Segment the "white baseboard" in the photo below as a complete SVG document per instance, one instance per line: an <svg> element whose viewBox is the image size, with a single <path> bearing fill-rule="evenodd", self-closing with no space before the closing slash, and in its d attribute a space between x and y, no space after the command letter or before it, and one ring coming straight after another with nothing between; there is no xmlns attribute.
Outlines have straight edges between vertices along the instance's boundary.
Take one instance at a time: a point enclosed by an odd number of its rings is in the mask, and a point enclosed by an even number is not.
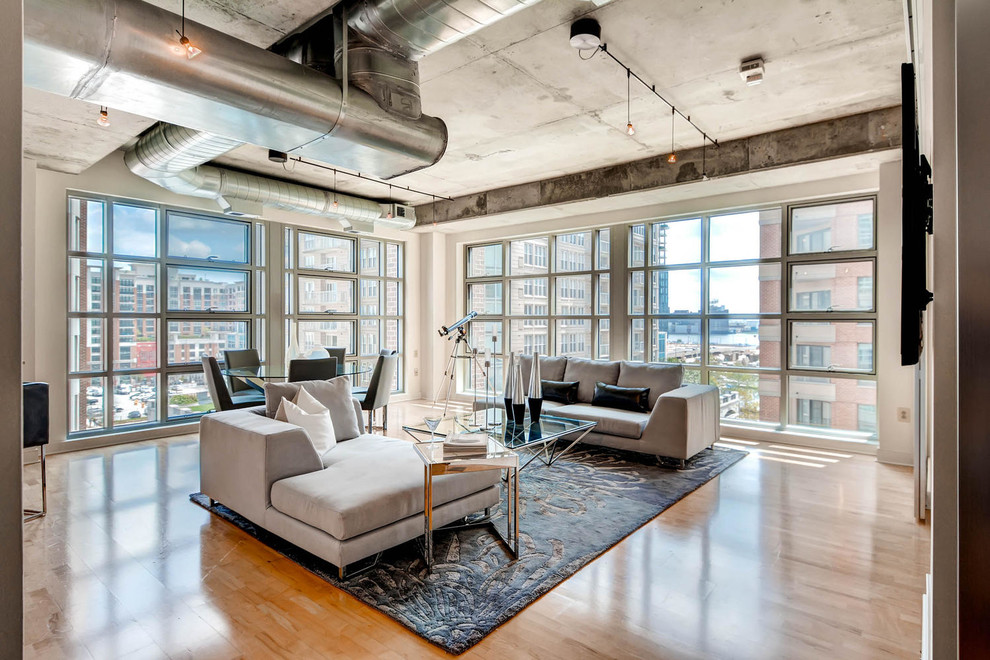
<svg viewBox="0 0 990 660"><path fill-rule="evenodd" d="M914 462L914 457L912 452L905 452L885 450L881 448L877 452L877 460L882 463L912 467Z"/></svg>

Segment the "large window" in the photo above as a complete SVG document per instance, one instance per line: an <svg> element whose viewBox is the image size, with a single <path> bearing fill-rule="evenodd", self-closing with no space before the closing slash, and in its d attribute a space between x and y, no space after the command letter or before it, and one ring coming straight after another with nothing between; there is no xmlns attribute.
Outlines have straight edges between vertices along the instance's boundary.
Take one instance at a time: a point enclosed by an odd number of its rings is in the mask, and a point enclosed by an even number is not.
<svg viewBox="0 0 990 660"><path fill-rule="evenodd" d="M208 354L222 359L222 351L259 345L263 330L260 308L262 269L263 227L258 224L107 197L70 195L68 199L69 247L68 267L69 309L69 362L68 403L70 437L159 424L189 418L214 408L204 381L200 359Z"/></svg>
<svg viewBox="0 0 990 660"><path fill-rule="evenodd" d="M610 229L599 229L520 239L468 247L466 254L466 309L480 315L469 324L468 336L471 346L482 352L489 349L495 357L494 381L501 382L503 358L510 352L530 354L534 352L589 358L608 358L610 349L609 335L610 293ZM460 390L472 390L470 370L461 365ZM485 385L479 370L475 369L473 386L480 391Z"/></svg>
<svg viewBox="0 0 990 660"><path fill-rule="evenodd" d="M393 388L400 391L403 387L404 247L402 243L371 237L344 236L302 229L286 228L284 236L286 257L285 290L287 343L295 333L300 351L305 354L319 348L345 348L348 364L361 366L366 371L355 379L357 385L366 386L381 349L398 350L400 358ZM478 267L484 270L484 254Z"/></svg>
<svg viewBox="0 0 990 660"><path fill-rule="evenodd" d="M715 384L720 389L722 419L735 423L873 439L876 434L876 285L875 199L862 198L648 220L626 225L468 246L466 252L466 308L480 314L471 327L473 346L483 350L494 336L496 354L537 351L561 355L683 364L685 382Z"/></svg>
<svg viewBox="0 0 990 660"><path fill-rule="evenodd" d="M630 227L629 272L629 360L683 363L686 381L707 382L720 386L722 417L753 422L776 422L779 416L779 370L781 363L781 208L653 221Z"/></svg>

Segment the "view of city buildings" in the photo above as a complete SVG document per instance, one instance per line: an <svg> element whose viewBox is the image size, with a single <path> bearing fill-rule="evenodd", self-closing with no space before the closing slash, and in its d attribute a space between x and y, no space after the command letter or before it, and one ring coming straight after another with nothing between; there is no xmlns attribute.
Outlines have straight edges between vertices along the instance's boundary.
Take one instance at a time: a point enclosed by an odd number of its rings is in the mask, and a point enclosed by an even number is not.
<svg viewBox="0 0 990 660"><path fill-rule="evenodd" d="M205 355L223 360L224 351L257 347L265 326L257 289L264 284L264 271L252 263L264 234L250 222L143 205L118 200L70 197L69 307L70 433L129 427L199 414L213 409L200 362ZM294 331L302 353L321 347L346 347L350 361L364 369L355 384L366 384L381 349L402 350L402 243L287 229L284 239L298 251L295 263L286 264L287 299L293 308L286 316L286 342ZM401 360L394 387L401 388Z"/></svg>
<svg viewBox="0 0 990 660"><path fill-rule="evenodd" d="M495 354L495 386L500 389L502 363L509 351L591 358L680 363L684 365L685 382L706 382L720 386L723 419L760 424L805 426L876 435L876 400L873 355L875 317L874 284L874 200L861 200L683 218L547 236L514 239L467 248L466 309L480 314L470 325L471 343L480 350L491 348ZM611 307L610 278L626 277L629 295L621 309ZM609 326L624 316L628 325L628 347L618 349L610 344ZM618 235L628 241L627 265L609 264L611 240ZM471 391L470 372L462 370L461 388ZM485 385L476 372L473 384L480 391Z"/></svg>

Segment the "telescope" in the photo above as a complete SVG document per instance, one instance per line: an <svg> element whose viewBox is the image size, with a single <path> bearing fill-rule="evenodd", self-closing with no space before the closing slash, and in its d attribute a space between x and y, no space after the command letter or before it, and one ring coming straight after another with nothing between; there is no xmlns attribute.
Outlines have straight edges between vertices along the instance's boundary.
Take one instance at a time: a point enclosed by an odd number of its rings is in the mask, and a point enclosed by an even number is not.
<svg viewBox="0 0 990 660"><path fill-rule="evenodd" d="M442 326L438 332L441 337L448 336L452 330L456 330L467 324L472 319L479 315L476 311L471 311L464 317L449 326Z"/></svg>

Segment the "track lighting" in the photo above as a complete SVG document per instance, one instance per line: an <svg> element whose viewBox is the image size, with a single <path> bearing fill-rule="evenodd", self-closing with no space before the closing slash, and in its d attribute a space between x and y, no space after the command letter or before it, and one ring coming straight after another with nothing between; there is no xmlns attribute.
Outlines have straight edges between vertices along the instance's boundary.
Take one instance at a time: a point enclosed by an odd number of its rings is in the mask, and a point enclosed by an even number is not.
<svg viewBox="0 0 990 660"><path fill-rule="evenodd" d="M185 52L187 56L190 60L200 54L202 50L191 43L189 39L185 34L185 0L182 0L181 11L181 30L176 31L180 38L179 43L182 49L177 51L180 53Z"/></svg>
<svg viewBox="0 0 990 660"><path fill-rule="evenodd" d="M674 147L674 123L676 116L676 110L672 105L671 110L671 150L667 158L667 162L674 165L677 161L677 156Z"/></svg>
<svg viewBox="0 0 990 660"><path fill-rule="evenodd" d="M110 127L110 122L108 113L108 109L102 105L97 119L97 124L103 127Z"/></svg>
<svg viewBox="0 0 990 660"><path fill-rule="evenodd" d="M631 101L631 72L629 68L627 68L627 122L626 133L629 137L635 135L635 130L631 121L631 113L630 109Z"/></svg>

